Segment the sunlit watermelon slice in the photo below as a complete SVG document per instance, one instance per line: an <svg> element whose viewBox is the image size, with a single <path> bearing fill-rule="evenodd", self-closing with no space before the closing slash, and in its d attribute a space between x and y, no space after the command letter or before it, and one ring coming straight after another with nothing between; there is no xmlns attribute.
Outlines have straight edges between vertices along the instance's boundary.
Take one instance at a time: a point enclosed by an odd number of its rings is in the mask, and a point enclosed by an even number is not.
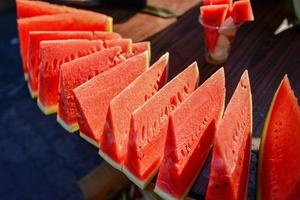
<svg viewBox="0 0 300 200"><path fill-rule="evenodd" d="M163 160L160 167L154 191L164 199L183 199L188 192L201 169L212 146L216 128L221 120L224 108L225 98L225 84L224 69L222 68L213 75L206 81L171 114L169 120L168 132Z"/></svg>
<svg viewBox="0 0 300 200"><path fill-rule="evenodd" d="M58 111L57 118L58 122L67 130L71 132L78 130L78 126L76 114L76 109L73 91L75 88L97 75L125 60L129 57L127 54L131 54L130 50L132 45L131 39L117 39L115 40L110 40L103 42L106 48L117 46L121 47L123 55L115 56L114 63L106 63L107 59L100 59L96 61L92 56L87 56L81 59L77 59L72 62L67 63L63 65L60 70L59 85ZM87 64L90 60L92 63Z"/></svg>
<svg viewBox="0 0 300 200"><path fill-rule="evenodd" d="M137 77L145 71L149 65L149 61L148 54L149 53L145 52L132 57L112 68L96 76L92 79L76 88L74 90L77 113L81 136L88 141L95 145L99 147L99 143L102 136L110 101L118 94L129 84ZM115 62L112 59L111 62ZM114 57L109 58L113 59Z"/></svg>
<svg viewBox="0 0 300 200"><path fill-rule="evenodd" d="M40 1L20 0L16 0L17 18L24 18L37 16L46 15L58 14L62 13L66 13L79 12L80 10L78 9L60 5L51 4L46 2Z"/></svg>
<svg viewBox="0 0 300 200"><path fill-rule="evenodd" d="M249 172L251 147L252 127L252 105L250 84L247 70L245 71L227 107L222 120L216 131L211 164L211 172L205 200L227 199L234 200L247 199L247 188Z"/></svg>
<svg viewBox="0 0 300 200"><path fill-rule="evenodd" d="M199 74L197 64L195 62L169 82L151 98L139 108L133 112L131 119L128 147L123 169L122 169L129 179L135 183L138 187L143 188L146 186L156 173L163 157L169 114L185 100L191 92L192 93L197 85Z"/></svg>
<svg viewBox="0 0 300 200"><path fill-rule="evenodd" d="M145 72L124 89L121 93L114 97L110 104L108 112L106 124L100 146L99 150L99 154L108 162L114 167L120 170L124 161L126 154L129 134L130 126L131 113L144 103L156 93L165 84L167 77L167 67L169 58L169 54L165 54L155 63Z"/></svg>
<svg viewBox="0 0 300 200"><path fill-rule="evenodd" d="M209 5L224 4L232 4L232 0L204 0L202 1L203 5Z"/></svg>
<svg viewBox="0 0 300 200"><path fill-rule="evenodd" d="M300 149L300 108L294 93L291 87L287 76L285 76L278 89L274 97L267 116L263 130L259 156L257 199L262 200L280 199L293 200L299 199L300 195L300 159L299 155Z"/></svg>
<svg viewBox="0 0 300 200"><path fill-rule="evenodd" d="M88 13L75 13L52 15L47 15L28 18L18 19L18 26L20 46L21 55L23 60L23 69L25 78L27 77L28 69L28 61L26 64L26 58L24 58L28 55L29 49L29 31L61 31L65 30L72 31L70 30L82 31L86 30L91 31L112 31L112 18L102 14L87 12Z"/></svg>
<svg viewBox="0 0 300 200"><path fill-rule="evenodd" d="M254 19L254 17L250 0L239 0L234 2L232 10L231 15L232 16L235 23L238 24L249 21L253 21Z"/></svg>
<svg viewBox="0 0 300 200"><path fill-rule="evenodd" d="M229 5L209 5L205 6L200 7L200 17L204 32L204 38L206 46L211 52L214 52L216 46L218 35L219 37L218 29L224 21L226 17Z"/></svg>
<svg viewBox="0 0 300 200"><path fill-rule="evenodd" d="M107 40L120 39L122 38L121 35L115 32L99 31L95 31L93 37L93 39Z"/></svg>
<svg viewBox="0 0 300 200"><path fill-rule="evenodd" d="M92 39L93 35L93 33L89 31L32 31L31 33L30 31L29 48L29 52L28 57L24 57L26 64L28 59L28 87L31 94L32 98L35 98L37 94L38 86L38 79L39 69L40 59L39 54L40 46L40 42L44 40L49 40L70 39Z"/></svg>
<svg viewBox="0 0 300 200"><path fill-rule="evenodd" d="M94 39L105 40L118 39L122 37L118 34L119 33L98 31L94 33L90 31L31 31L30 33L29 46L29 52L28 57L25 57L25 62L29 61L28 68L29 66L28 73L28 85L32 98L35 98L37 93L38 87L38 77L40 60L39 56L39 52L40 48L39 49L40 42L44 40L79 39Z"/></svg>
<svg viewBox="0 0 300 200"><path fill-rule="evenodd" d="M38 89L38 104L40 108L44 114L51 114L57 111L58 89L59 71L62 64L83 56L105 49L101 40L53 40L51 41L42 41L40 44L40 56L41 60L39 68Z"/></svg>

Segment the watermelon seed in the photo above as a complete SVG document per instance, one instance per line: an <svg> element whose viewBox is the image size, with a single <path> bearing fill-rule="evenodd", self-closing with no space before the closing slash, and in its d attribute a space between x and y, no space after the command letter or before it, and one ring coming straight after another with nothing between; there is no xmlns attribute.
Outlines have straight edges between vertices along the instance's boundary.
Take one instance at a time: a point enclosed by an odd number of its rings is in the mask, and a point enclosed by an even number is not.
<svg viewBox="0 0 300 200"><path fill-rule="evenodd" d="M180 92L177 92L177 97L180 103L183 101L183 98Z"/></svg>
<svg viewBox="0 0 300 200"><path fill-rule="evenodd" d="M235 154L235 150L232 150L232 153Z"/></svg>
<svg viewBox="0 0 300 200"><path fill-rule="evenodd" d="M189 89L188 85L184 85L184 91L187 95L189 91Z"/></svg>
<svg viewBox="0 0 300 200"><path fill-rule="evenodd" d="M219 188L219 184L217 183L216 182L214 186L216 190L217 189Z"/></svg>
<svg viewBox="0 0 300 200"><path fill-rule="evenodd" d="M146 140L145 139L145 126L143 126L142 129L142 141Z"/></svg>
<svg viewBox="0 0 300 200"><path fill-rule="evenodd" d="M148 95L145 95L144 98L145 102L149 99Z"/></svg>

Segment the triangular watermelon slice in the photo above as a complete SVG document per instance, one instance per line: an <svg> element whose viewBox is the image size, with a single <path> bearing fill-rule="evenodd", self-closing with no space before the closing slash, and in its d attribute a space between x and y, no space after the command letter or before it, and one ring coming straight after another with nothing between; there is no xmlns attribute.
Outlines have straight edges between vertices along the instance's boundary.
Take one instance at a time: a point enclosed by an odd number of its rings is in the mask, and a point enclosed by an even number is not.
<svg viewBox="0 0 300 200"><path fill-rule="evenodd" d="M203 5L210 5L225 4L232 4L232 0L204 0L202 1Z"/></svg>
<svg viewBox="0 0 300 200"><path fill-rule="evenodd" d="M28 57L24 57L25 61L26 64L28 59L28 87L31 94L32 98L35 98L37 94L38 86L38 77L39 71L40 57L39 53L40 47L40 42L44 40L50 40L71 39L92 39L94 34L90 31L32 31L31 33L30 31L29 44L29 52Z"/></svg>
<svg viewBox="0 0 300 200"><path fill-rule="evenodd" d="M149 65L149 61L148 54L149 53L145 52L132 57L112 68L96 76L90 80L73 90L74 91L75 99L77 110L78 121L80 129L80 135L85 139L96 146L98 145L102 136L107 114L108 109L110 101L118 94L129 84L137 77L145 71Z"/></svg>
<svg viewBox="0 0 300 200"><path fill-rule="evenodd" d="M230 5L208 5L200 7L200 19L203 26L204 34L204 38L206 45L206 47L210 50L208 51L214 52L219 34L218 29L224 21L226 17L229 6Z"/></svg>
<svg viewBox="0 0 300 200"><path fill-rule="evenodd" d="M232 8L231 15L233 19L236 24L240 24L244 22L251 21L255 20L254 19L254 17L250 0L238 0L240 1L235 1Z"/></svg>
<svg viewBox="0 0 300 200"><path fill-rule="evenodd" d="M183 199L188 192L201 169L212 146L216 128L221 120L224 108L225 98L225 84L224 69L221 68L205 82L177 108L171 114L169 120L168 132L165 149L163 161L160 167L154 191L160 196L165 199Z"/></svg>
<svg viewBox="0 0 300 200"><path fill-rule="evenodd" d="M184 101L190 93L192 93L197 85L199 76L198 68L196 63L194 63L187 68L168 83L143 105L133 112L131 119L128 147L123 169L122 169L129 179L135 183L138 187L143 188L146 186L156 173L163 157L165 141L167 132L168 118L170 113Z"/></svg>
<svg viewBox="0 0 300 200"><path fill-rule="evenodd" d="M262 200L280 199L293 200L299 199L300 195L300 159L299 155L300 149L300 108L295 95L291 87L287 76L285 76L280 85L274 97L267 116L263 130L261 144L259 152L258 185L257 199Z"/></svg>
<svg viewBox="0 0 300 200"><path fill-rule="evenodd" d="M117 39L121 39L122 38L121 35L115 32L99 31L95 31L93 35L93 39L109 40Z"/></svg>
<svg viewBox="0 0 300 200"><path fill-rule="evenodd" d="M60 66L64 63L86 55L91 54L97 51L104 49L103 41L99 40L53 40L51 41L42 41L40 44L40 56L41 60L39 68L38 89L38 104L40 108L44 114L51 114L57 111L58 86L58 82Z"/></svg>
<svg viewBox="0 0 300 200"><path fill-rule="evenodd" d="M168 53L163 56L146 71L129 85L119 94L110 102L105 129L104 131L99 150L99 154L114 167L120 170L124 161L126 155L130 126L131 113L135 110L155 94L156 94L159 89L164 86L167 78L167 68L169 57Z"/></svg>
<svg viewBox="0 0 300 200"><path fill-rule="evenodd" d="M107 48L115 46L120 46L124 54L114 58L115 63L107 63L102 60L98 60L101 62L93 62L93 64L86 65L87 61L91 59L90 57L85 57L82 59L78 59L73 62L65 63L67 64L62 65L60 72L61 74L59 80L59 87L58 112L57 119L60 124L67 130L71 132L78 130L78 126L76 114L76 108L74 100L74 95L72 91L74 89L88 80L97 75L123 61L127 58L134 56L129 50L131 47L131 40L127 39L117 39L115 40L111 40L105 41L105 45ZM137 52L136 55L141 52ZM147 49L143 50L146 51Z"/></svg>
<svg viewBox="0 0 300 200"><path fill-rule="evenodd" d="M39 50L40 42L44 40L52 40L75 39L95 39L104 40L119 39L122 37L118 33L98 31L94 33L90 31L30 31L29 48L29 53L28 57L25 57L25 62L26 64L28 59L28 85L32 98L35 98L37 93L38 85L39 63L40 65Z"/></svg>
<svg viewBox="0 0 300 200"><path fill-rule="evenodd" d="M16 6L17 14L17 18L25 18L37 16L46 15L58 14L63 13L67 13L78 12L81 10L79 9L73 8L65 6L52 4L45 2L41 1L21 0L16 0Z"/></svg>
<svg viewBox="0 0 300 200"><path fill-rule="evenodd" d="M216 132L211 164L211 172L205 200L227 199L236 200L246 199L247 195L247 190L250 162L251 147L252 127L252 105L250 84L247 70L245 71L225 111L224 116Z"/></svg>
<svg viewBox="0 0 300 200"><path fill-rule="evenodd" d="M25 58L28 54L29 48L29 31L40 31L69 30L67 31L75 30L104 31L112 31L112 18L105 15L91 12L82 12L80 13L75 13L52 15L48 15L26 18L20 19L16 22L18 22L18 27L20 44L20 48L21 54L23 61L23 69L25 78L27 77L28 69L28 61L27 64Z"/></svg>

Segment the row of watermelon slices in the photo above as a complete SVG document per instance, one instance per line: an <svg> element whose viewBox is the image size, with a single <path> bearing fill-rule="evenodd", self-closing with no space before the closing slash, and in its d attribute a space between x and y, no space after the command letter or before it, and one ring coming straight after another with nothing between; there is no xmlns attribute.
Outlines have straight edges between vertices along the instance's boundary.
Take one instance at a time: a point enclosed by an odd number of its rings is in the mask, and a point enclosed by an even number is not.
<svg viewBox="0 0 300 200"><path fill-rule="evenodd" d="M61 10L65 12L71 8L52 5L41 2L18 0L18 17L31 17L18 20L21 46L26 47L22 54L23 60L28 54L32 59L27 59L27 64L34 60L34 65L30 64L38 73L38 102L45 112L52 107L46 96L53 96L54 102L58 102L58 120L67 130L74 131L78 129L78 122L81 136L99 148L99 154L114 167L122 171L140 187L144 188L158 171L155 192L165 198L171 199L184 198L200 170L213 143L214 145L210 179L206 196L207 199L242 199L246 197L250 159L252 120L252 112L251 93L248 72L244 73L223 116L225 97L225 76L222 68L196 89L199 77L198 67L195 62L166 84L169 55L165 54L149 68L150 54L149 43L131 44L130 40L121 38L118 34L89 29L84 32L28 32L32 31L45 31L37 25L52 20L53 16L32 17L24 11L30 11L37 16L41 10L31 4L50 6L47 12ZM300 111L286 77L279 88L271 108L266 125L260 160L261 171L270 168L278 174L276 181L280 182L285 174L280 167L288 165L280 159L281 165L271 163L275 155L272 141L275 137L273 128L280 120L280 129L276 129L276 139L282 137L285 144L275 143L276 147L294 142L296 148L300 149L299 141ZM260 194L262 199L269 199L267 195L282 195L279 197L297 197L297 186L282 191L292 191L285 194L274 190L274 173L268 173L260 176ZM66 40L71 35L88 35L86 40ZM282 108L288 112L293 111L289 118L279 113ZM289 178L299 177L299 170L294 170ZM299 166L299 159L295 158L290 168ZM22 35L36 39L22 39ZM282 155L291 152L281 151ZM28 28L22 29L24 23ZM289 134L292 136L288 138L284 135ZM285 92L289 95L280 95ZM296 121L295 125L290 121Z"/></svg>

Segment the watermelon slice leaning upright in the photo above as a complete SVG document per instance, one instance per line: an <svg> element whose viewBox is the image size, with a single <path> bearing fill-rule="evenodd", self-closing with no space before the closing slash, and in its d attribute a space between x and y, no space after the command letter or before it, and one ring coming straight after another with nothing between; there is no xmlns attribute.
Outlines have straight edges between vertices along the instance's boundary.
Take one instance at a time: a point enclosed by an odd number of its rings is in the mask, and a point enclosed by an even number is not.
<svg viewBox="0 0 300 200"><path fill-rule="evenodd" d="M28 86L32 97L35 99L38 88L38 78L40 61L40 57L39 53L40 49L40 42L44 40L52 40L75 39L93 39L104 40L119 39L122 37L118 33L98 31L94 33L91 31L30 31L29 48L29 52L28 57L25 57L25 62L26 64L28 59Z"/></svg>
<svg viewBox="0 0 300 200"><path fill-rule="evenodd" d="M250 84L247 70L245 71L241 78L235 91L226 109L222 120L216 132L212 156L211 167L211 171L205 200L227 199L234 200L247 199L247 192L248 180L250 165L251 144L252 130L252 105Z"/></svg>
<svg viewBox="0 0 300 200"><path fill-rule="evenodd" d="M70 132L74 132L78 130L78 126L76 114L76 109L73 91L75 88L97 75L123 61L127 58L127 54L131 54L132 43L131 39L117 39L113 40L108 40L103 42L106 48L117 46L121 47L123 55L117 55L119 56L110 55L114 57L108 57L115 60L111 63L107 56L102 56L108 54L99 54L88 56L86 56L81 59L77 59L71 62L66 63L61 66L59 80L59 88L58 109L57 120L64 128Z"/></svg>
<svg viewBox="0 0 300 200"><path fill-rule="evenodd" d="M232 4L232 0L204 0L202 1L203 5L209 5L224 4Z"/></svg>
<svg viewBox="0 0 300 200"><path fill-rule="evenodd" d="M56 14L67 13L78 12L82 10L78 9L65 6L52 4L42 1L21 0L16 0L16 6L17 14L17 18L25 18L37 16L46 15L51 15Z"/></svg>
<svg viewBox="0 0 300 200"><path fill-rule="evenodd" d="M188 192L199 173L204 163L213 143L216 128L221 120L224 108L225 100L225 82L224 69L221 68L207 80L177 108L170 114L169 121L168 131L165 149L164 156L158 175L156 182L155 191L158 195L165 199L183 199Z"/></svg>
<svg viewBox="0 0 300 200"><path fill-rule="evenodd" d="M103 42L100 40L53 40L51 41L42 41L40 44L40 56L41 60L39 68L38 89L38 104L40 108L44 114L51 114L57 111L58 88L59 72L61 64L68 62L75 59L95 52L104 49Z"/></svg>
<svg viewBox="0 0 300 200"><path fill-rule="evenodd" d="M193 63L182 72L169 82L151 98L141 106L133 112L131 119L128 147L123 169L122 169L129 179L135 183L138 187L143 188L146 186L156 173L163 157L165 141L167 133L168 118L170 113L177 107L187 98L189 94L193 92L197 85L199 76L198 67L196 63Z"/></svg>
<svg viewBox="0 0 300 200"><path fill-rule="evenodd" d="M26 63L26 57L28 56L29 48L29 31L53 31L57 30L58 31L66 30L70 31L73 30L80 31L78 30L87 31L112 31L112 18L105 15L91 12L82 12L80 13L73 13L53 15L47 15L27 18L23 18L18 20L18 27L20 46L21 56L23 60L23 69L25 78L27 77L28 69L28 62Z"/></svg>
<svg viewBox="0 0 300 200"><path fill-rule="evenodd" d="M83 84L73 90L75 95L75 100L77 111L78 121L80 129L81 136L88 141L94 145L98 146L101 140L103 132L107 114L108 109L110 101L126 87L130 83L147 69L149 65L148 53L144 52L128 59L114 67L96 76L90 80ZM114 57L109 58L113 59Z"/></svg>
<svg viewBox="0 0 300 200"><path fill-rule="evenodd" d="M163 56L156 62L145 72L136 79L111 101L108 112L104 131L99 150L99 154L108 162L117 169L121 170L122 165L124 161L126 155L130 126L131 113L154 95L160 88L164 86L167 78L167 68L169 57L168 53Z"/></svg>
<svg viewBox="0 0 300 200"><path fill-rule="evenodd" d="M40 47L40 42L44 40L50 40L71 39L92 39L93 35L93 33L89 31L32 31L31 33L30 31L29 44L29 55L24 57L25 63L28 63L28 87L31 94L32 98L35 98L37 94L38 86L38 77L39 71L40 57L39 53Z"/></svg>
<svg viewBox="0 0 300 200"><path fill-rule="evenodd" d="M203 26L204 32L204 39L206 46L209 50L210 52L214 52L216 47L217 41L219 34L218 29L225 20L229 6L230 5L223 4L225 5L211 5L201 6L200 9L200 19Z"/></svg>
<svg viewBox="0 0 300 200"><path fill-rule="evenodd" d="M251 21L255 20L254 19L254 17L250 0L238 0L240 1L235 1L232 8L231 14L233 19L235 23L236 24L240 24L244 22Z"/></svg>
<svg viewBox="0 0 300 200"><path fill-rule="evenodd" d="M300 149L300 108L295 95L291 87L287 76L285 76L275 94L266 119L263 131L259 154L257 198L259 200L284 199L289 200L295 200L300 198L300 159L299 155Z"/></svg>

